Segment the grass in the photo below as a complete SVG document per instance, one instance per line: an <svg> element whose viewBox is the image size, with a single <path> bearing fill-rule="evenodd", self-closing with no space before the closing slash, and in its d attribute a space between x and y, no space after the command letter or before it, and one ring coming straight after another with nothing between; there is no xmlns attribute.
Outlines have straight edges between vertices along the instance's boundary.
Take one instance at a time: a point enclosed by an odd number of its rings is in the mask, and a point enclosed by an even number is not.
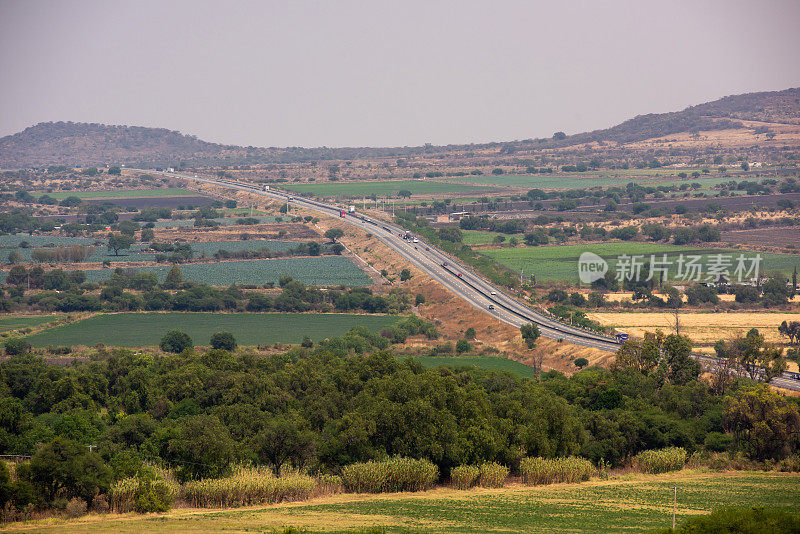
<svg viewBox="0 0 800 534"><path fill-rule="evenodd" d="M433 532L480 533L489 531L508 532L581 533L614 532L644 533L671 525L673 486L677 486L677 522L720 508L760 506L793 510L800 499L800 480L796 474L752 472L716 473L682 471L678 473L657 476L637 475L615 480L586 482L579 485L558 485L535 487L512 486L501 489L483 489L469 492L445 489L413 495L405 494L374 496L339 495L306 504L290 504L235 510L200 511L178 509L163 515L131 516L93 516L67 522L58 520L8 526L6 530L49 533L95 533L112 531L118 534L126 534L150 530L169 533L186 532L270 532L290 525L301 528L303 532L349 533L362 532L365 527L384 526L387 533Z"/></svg>
<svg viewBox="0 0 800 534"><path fill-rule="evenodd" d="M502 234L498 232L475 230L462 230L462 242L467 245L478 245L491 244L496 236L500 235L504 237L507 242L512 237L516 237L518 241L522 241L522 235L511 236L506 234Z"/></svg>
<svg viewBox="0 0 800 534"><path fill-rule="evenodd" d="M35 315L31 316L17 315L12 315L10 316L4 316L0 317L0 332L6 332L23 328L36 326L53 321L60 317L56 315Z"/></svg>
<svg viewBox="0 0 800 534"><path fill-rule="evenodd" d="M199 196L199 193L181 188L161 188L159 189L116 190L96 191L62 191L50 193L43 193L55 199L60 200L73 196L83 199L90 199L107 198L111 199L122 198L143 198L173 196L190 196L194 197Z"/></svg>
<svg viewBox="0 0 800 534"><path fill-rule="evenodd" d="M481 186L438 182L425 180L398 180L396 181L372 181L350 182L307 183L299 184L280 184L285 189L301 193L311 193L319 197L342 196L357 198L373 194L380 196L395 195L401 190L409 190L413 194L437 194L461 192L490 192L494 190Z"/></svg>
<svg viewBox="0 0 800 534"><path fill-rule="evenodd" d="M157 345L166 332L173 329L179 329L189 334L197 345L207 345L212 334L216 332L227 331L232 333L240 345L250 345L276 343L298 343L306 336L316 341L339 335L356 326L365 326L375 332L397 321L397 317L389 316L344 314L220 313L173 313L126 313L97 315L81 321L58 327L32 335L27 338L32 345L38 347L53 345L78 345L93 346L100 343L110 346L132 347Z"/></svg>
<svg viewBox="0 0 800 534"><path fill-rule="evenodd" d="M530 378L534 378L534 372L533 368L512 360L503 357L485 356L455 356L451 357L443 356L418 356L414 357L425 367L471 367L488 370L501 371L506 371L519 376Z"/></svg>
<svg viewBox="0 0 800 534"><path fill-rule="evenodd" d="M732 255L734 265L729 271L733 275L736 263L735 259L741 253L747 258L755 256L754 252L730 249L716 249L638 242L612 242L596 244L531 247L513 247L484 249L480 252L517 272L522 272L527 276L534 273L538 281L563 280L578 282L578 268L577 261L581 253L589 250L608 260L610 269L616 269L616 257L624 254L631 255L644 255L644 261L648 263L650 254L655 254L659 260L664 253L673 264L670 270L671 278L676 274L676 267L674 263L680 253L701 255L700 263L705 267L708 263L709 255L720 254ZM785 274L790 274L795 265L800 266L800 255L762 253L761 271L780 271Z"/></svg>

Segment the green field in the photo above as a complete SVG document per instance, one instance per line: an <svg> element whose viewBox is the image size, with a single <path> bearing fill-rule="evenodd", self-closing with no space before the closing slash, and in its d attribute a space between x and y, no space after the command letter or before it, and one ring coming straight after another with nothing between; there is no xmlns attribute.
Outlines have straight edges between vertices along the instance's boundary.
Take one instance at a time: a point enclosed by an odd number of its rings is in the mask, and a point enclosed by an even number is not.
<svg viewBox="0 0 800 534"><path fill-rule="evenodd" d="M534 378L534 372L533 368L512 360L503 357L485 356L417 356L416 359L426 367L468 367L488 370L501 371L507 371L513 374L529 378Z"/></svg>
<svg viewBox="0 0 800 534"><path fill-rule="evenodd" d="M340 256L326 256L322 257L287 258L267 260L248 260L198 264L185 264L180 267L184 279L216 286L228 286L232 284L249 285L263 285L270 282L277 283L280 278L287 275L306 284L326 286L331 285L364 286L371 284L371 279L352 263L348 258ZM98 282L107 280L113 272L112 268L86 271L87 281ZM141 271L154 272L162 282L171 265L161 265L136 269Z"/></svg>
<svg viewBox="0 0 800 534"><path fill-rule="evenodd" d="M628 176L602 176L597 173L569 173L571 174L545 175L475 175L455 177L449 177L441 178L444 180L474 184L524 188L529 189L537 188L544 189L576 189L594 187L605 187L625 184L633 180Z"/></svg>
<svg viewBox="0 0 800 534"><path fill-rule="evenodd" d="M481 230L462 230L462 242L467 245L476 245L491 244L496 236L500 235L506 238L506 242L512 237L507 234L503 234L498 232L485 231ZM517 234L516 239L521 240L522 236Z"/></svg>
<svg viewBox="0 0 800 534"><path fill-rule="evenodd" d="M10 316L0 316L0 332L4 332L29 327L37 326L44 323L51 322L60 317L56 315L35 315L31 316L17 315L12 315Z"/></svg>
<svg viewBox="0 0 800 534"><path fill-rule="evenodd" d="M701 256L700 262L705 268L711 256L718 254L732 255L734 265L729 269L732 276L736 266L736 259L740 253L750 258L756 253L730 249L714 249L636 242L613 242L596 244L531 247L515 247L483 249L479 251L517 272L522 272L525 276L534 275L538 281L561 280L578 282L578 257L585 251L593 252L607 260L611 270L616 268L616 257L623 255L644 255L645 263L649 262L651 253L656 255L656 260L660 260L663 254L667 254L667 260L673 262L669 272L671 278L675 276L677 268L676 261L680 254ZM762 260L760 272L780 271L787 276L796 265L800 268L800 255L761 253Z"/></svg>
<svg viewBox="0 0 800 534"><path fill-rule="evenodd" d="M448 183L424 180L372 181L342 183L338 182L291 184L281 184L281 188L301 193L311 193L319 197L342 196L358 198L374 194L380 196L394 196L401 190L407 190L414 194L437 194L461 192L472 192L476 194L493 191L493 189L475 185Z"/></svg>
<svg viewBox="0 0 800 534"><path fill-rule="evenodd" d="M0 247L5 248L17 248L22 242L26 242L32 247L55 246L84 245L91 245L99 240L92 238L67 237L43 235L15 234L10 235L0 235Z"/></svg>
<svg viewBox="0 0 800 534"><path fill-rule="evenodd" d="M55 199L60 200L73 196L83 199L88 199L107 198L111 199L122 198L144 198L170 196L198 196L200 193L181 188L160 188L158 189L116 190L98 191L62 191L50 193L41 193L40 195L45 194Z"/></svg>
<svg viewBox="0 0 800 534"><path fill-rule="evenodd" d="M322 498L307 504L286 503L272 506L222 510L176 509L165 514L89 516L75 521L47 520L13 524L6 527L9 532L82 533L114 532L120 534L154 531L169 533L242 532L282 532L289 525L304 533L366 533L365 528L382 527L377 532L396 533L450 533L473 534L489 532L568 534L587 533L645 533L671 526L673 488L677 486L676 522L724 507L752 507L782 508L794 512L800 499L800 479L797 474L752 472L710 473L684 471L679 473L656 476L633 475L605 481L532 487L514 486L506 488L463 491L442 489L416 494L404 493L378 496L346 495Z"/></svg>
<svg viewBox="0 0 800 534"><path fill-rule="evenodd" d="M342 334L354 326L365 326L373 331L377 331L397 321L396 316L341 314L224 313L169 313L126 313L97 315L79 322L53 328L28 337L28 342L37 347L55 345L73 346L78 345L93 346L99 343L111 346L135 347L157 345L166 332L173 329L179 329L189 334L197 345L207 345L211 334L222 331L232 332L240 345L250 345L276 343L299 343L306 335L316 341Z"/></svg>

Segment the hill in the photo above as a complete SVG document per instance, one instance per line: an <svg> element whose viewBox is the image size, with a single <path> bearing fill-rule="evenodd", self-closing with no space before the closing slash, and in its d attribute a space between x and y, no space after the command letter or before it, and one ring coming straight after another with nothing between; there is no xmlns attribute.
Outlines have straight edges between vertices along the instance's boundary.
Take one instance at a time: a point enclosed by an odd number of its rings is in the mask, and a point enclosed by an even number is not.
<svg viewBox="0 0 800 534"><path fill-rule="evenodd" d="M750 132L767 129L769 125L800 125L800 87L781 91L752 93L731 96L668 113L641 115L607 129L545 139L466 145L370 148L305 148L299 147L271 148L244 147L211 143L169 129L66 122L41 123L0 139L0 168L34 167L54 164L69 165L99 165L121 163L131 166L176 166L181 162L196 165L229 165L309 162L334 159L343 160L362 158L390 158L448 153L499 152L509 154L592 143L624 145L677 134L734 130ZM757 126L741 121L758 121Z"/></svg>

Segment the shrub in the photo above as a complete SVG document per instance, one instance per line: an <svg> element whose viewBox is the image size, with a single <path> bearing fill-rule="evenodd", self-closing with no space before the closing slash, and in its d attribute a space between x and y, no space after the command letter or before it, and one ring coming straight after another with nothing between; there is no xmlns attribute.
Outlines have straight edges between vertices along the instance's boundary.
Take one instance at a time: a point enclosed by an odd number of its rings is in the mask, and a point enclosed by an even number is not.
<svg viewBox="0 0 800 534"><path fill-rule="evenodd" d="M77 497L69 500L66 505L64 510L67 517L70 518L76 518L81 516L85 514L87 510L87 503L83 500Z"/></svg>
<svg viewBox="0 0 800 534"><path fill-rule="evenodd" d="M237 507L289 501L307 500L317 488L316 480L308 475L294 474L276 477L269 468L245 468L239 467L228 477L213 479L205 479L187 482L184 487L184 497L193 507Z"/></svg>
<svg viewBox="0 0 800 534"><path fill-rule="evenodd" d="M457 489L465 490L470 488L476 484L481 473L480 467L468 465L465 465L456 467L451 470L451 484Z"/></svg>
<svg viewBox="0 0 800 534"><path fill-rule="evenodd" d="M110 489L108 495L108 505L111 510L117 513L128 513L134 511L141 513L164 512L170 509L174 500L179 493L180 487L177 483L160 478L132 476L118 480Z"/></svg>
<svg viewBox="0 0 800 534"><path fill-rule="evenodd" d="M187 334L179 330L171 330L163 337L160 343L160 348L166 352L179 353L187 349L192 348L193 344L191 337Z"/></svg>
<svg viewBox="0 0 800 534"><path fill-rule="evenodd" d="M380 462L372 461L348 465L342 469L342 483L346 490L356 492L365 492L370 493L408 491L420 491L430 488L438 480L439 472L436 465L426 460L418 460L400 457L396 457Z"/></svg>
<svg viewBox="0 0 800 534"><path fill-rule="evenodd" d="M536 457L534 458L524 458L520 464L520 469L524 483L530 485L547 484L563 482L572 483L588 480L596 470L591 462L585 459L573 457L550 459Z"/></svg>
<svg viewBox="0 0 800 534"><path fill-rule="evenodd" d="M663 448L665 449L641 451L634 459L634 464L637 469L645 473L655 474L678 470L682 469L686 463L687 453L685 449L677 447Z"/></svg>
<svg viewBox="0 0 800 534"><path fill-rule="evenodd" d="M26 354L30 351L31 347L30 343L23 339L17 338L12 338L5 342L4 348L7 355L19 355Z"/></svg>
<svg viewBox="0 0 800 534"><path fill-rule="evenodd" d="M236 350L237 344L235 338L230 332L217 332L212 335L210 339L210 344L213 349L232 351Z"/></svg>
<svg viewBox="0 0 800 534"><path fill-rule="evenodd" d="M478 481L478 485L485 487L502 487L509 473L509 468L494 462L489 463L485 463L480 466L480 475Z"/></svg>

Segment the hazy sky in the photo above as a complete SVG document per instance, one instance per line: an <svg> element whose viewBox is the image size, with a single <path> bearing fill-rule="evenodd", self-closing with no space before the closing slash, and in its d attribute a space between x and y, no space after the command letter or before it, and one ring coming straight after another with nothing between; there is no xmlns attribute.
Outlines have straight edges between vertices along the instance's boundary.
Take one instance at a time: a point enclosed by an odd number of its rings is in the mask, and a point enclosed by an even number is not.
<svg viewBox="0 0 800 534"><path fill-rule="evenodd" d="M0 0L0 135L12 134L38 122L63 120L164 127L216 142L262 146L372 146L462 143L550 136L556 130L572 133L610 126L638 114L676 110L726 95L800 86L800 1L551 1L286 1L62 1Z"/></svg>

